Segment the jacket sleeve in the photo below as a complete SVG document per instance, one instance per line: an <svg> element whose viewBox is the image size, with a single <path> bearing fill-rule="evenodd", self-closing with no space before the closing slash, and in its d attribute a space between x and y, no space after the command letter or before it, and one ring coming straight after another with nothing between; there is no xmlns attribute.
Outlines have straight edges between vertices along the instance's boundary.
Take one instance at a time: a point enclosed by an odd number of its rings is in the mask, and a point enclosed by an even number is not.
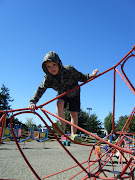
<svg viewBox="0 0 135 180"><path fill-rule="evenodd" d="M84 82L93 77L93 75L91 74L84 74L78 71L72 66L72 69L74 74L78 81L83 82Z"/></svg>
<svg viewBox="0 0 135 180"><path fill-rule="evenodd" d="M46 91L47 87L45 84L46 79L43 80L45 81L43 81L35 92L34 96L30 99L30 104L36 104L44 93Z"/></svg>

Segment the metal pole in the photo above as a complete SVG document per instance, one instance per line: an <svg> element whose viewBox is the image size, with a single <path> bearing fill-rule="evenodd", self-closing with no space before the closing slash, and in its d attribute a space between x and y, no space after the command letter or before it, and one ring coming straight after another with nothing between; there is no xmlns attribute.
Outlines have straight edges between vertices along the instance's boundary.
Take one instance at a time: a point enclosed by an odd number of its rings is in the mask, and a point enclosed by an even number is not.
<svg viewBox="0 0 135 180"><path fill-rule="evenodd" d="M90 110L92 110L92 108L87 108L87 109L89 112L89 118L90 116Z"/></svg>

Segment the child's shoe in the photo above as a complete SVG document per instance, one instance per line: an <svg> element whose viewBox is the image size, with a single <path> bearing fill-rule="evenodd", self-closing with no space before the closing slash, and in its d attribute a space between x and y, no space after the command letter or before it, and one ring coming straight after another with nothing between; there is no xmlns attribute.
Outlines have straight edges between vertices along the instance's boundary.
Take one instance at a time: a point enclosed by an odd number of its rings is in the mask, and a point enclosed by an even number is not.
<svg viewBox="0 0 135 180"><path fill-rule="evenodd" d="M76 142L81 143L82 141L81 135L80 137L78 134L76 134L72 136L71 139L72 140Z"/></svg>
<svg viewBox="0 0 135 180"><path fill-rule="evenodd" d="M52 122L54 123L57 128L65 134L65 132L63 126L57 121ZM53 130L57 133L61 135L62 134L58 131L57 130L52 124L52 126Z"/></svg>

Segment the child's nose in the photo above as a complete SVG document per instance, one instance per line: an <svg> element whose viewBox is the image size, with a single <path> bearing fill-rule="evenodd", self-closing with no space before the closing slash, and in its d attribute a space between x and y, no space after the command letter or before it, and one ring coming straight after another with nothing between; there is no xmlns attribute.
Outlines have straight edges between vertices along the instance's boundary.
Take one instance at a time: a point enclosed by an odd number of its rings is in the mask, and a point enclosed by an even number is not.
<svg viewBox="0 0 135 180"><path fill-rule="evenodd" d="M50 69L51 67L51 69L55 67L51 66Z"/></svg>

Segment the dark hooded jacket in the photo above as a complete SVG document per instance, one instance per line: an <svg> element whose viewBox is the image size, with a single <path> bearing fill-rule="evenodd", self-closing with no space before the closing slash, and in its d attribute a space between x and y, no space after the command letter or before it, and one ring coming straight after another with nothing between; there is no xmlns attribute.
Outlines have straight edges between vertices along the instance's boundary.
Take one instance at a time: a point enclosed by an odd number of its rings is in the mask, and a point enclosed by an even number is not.
<svg viewBox="0 0 135 180"><path fill-rule="evenodd" d="M83 74L75 69L73 66L69 65L62 65L62 63L58 55L55 52L49 51L44 58L42 65L42 67L43 71L47 74L44 76L44 80L35 92L34 96L33 96L30 101L31 105L32 103L36 104L46 90L48 88L52 88L58 92L58 94L61 94L70 90L77 86L79 81L81 82L85 82L86 81L93 76L88 74L87 75ZM51 61L59 64L59 74L55 75L50 74L47 69L45 63L47 61ZM73 91L66 95L69 98L79 95L79 89L77 89Z"/></svg>

